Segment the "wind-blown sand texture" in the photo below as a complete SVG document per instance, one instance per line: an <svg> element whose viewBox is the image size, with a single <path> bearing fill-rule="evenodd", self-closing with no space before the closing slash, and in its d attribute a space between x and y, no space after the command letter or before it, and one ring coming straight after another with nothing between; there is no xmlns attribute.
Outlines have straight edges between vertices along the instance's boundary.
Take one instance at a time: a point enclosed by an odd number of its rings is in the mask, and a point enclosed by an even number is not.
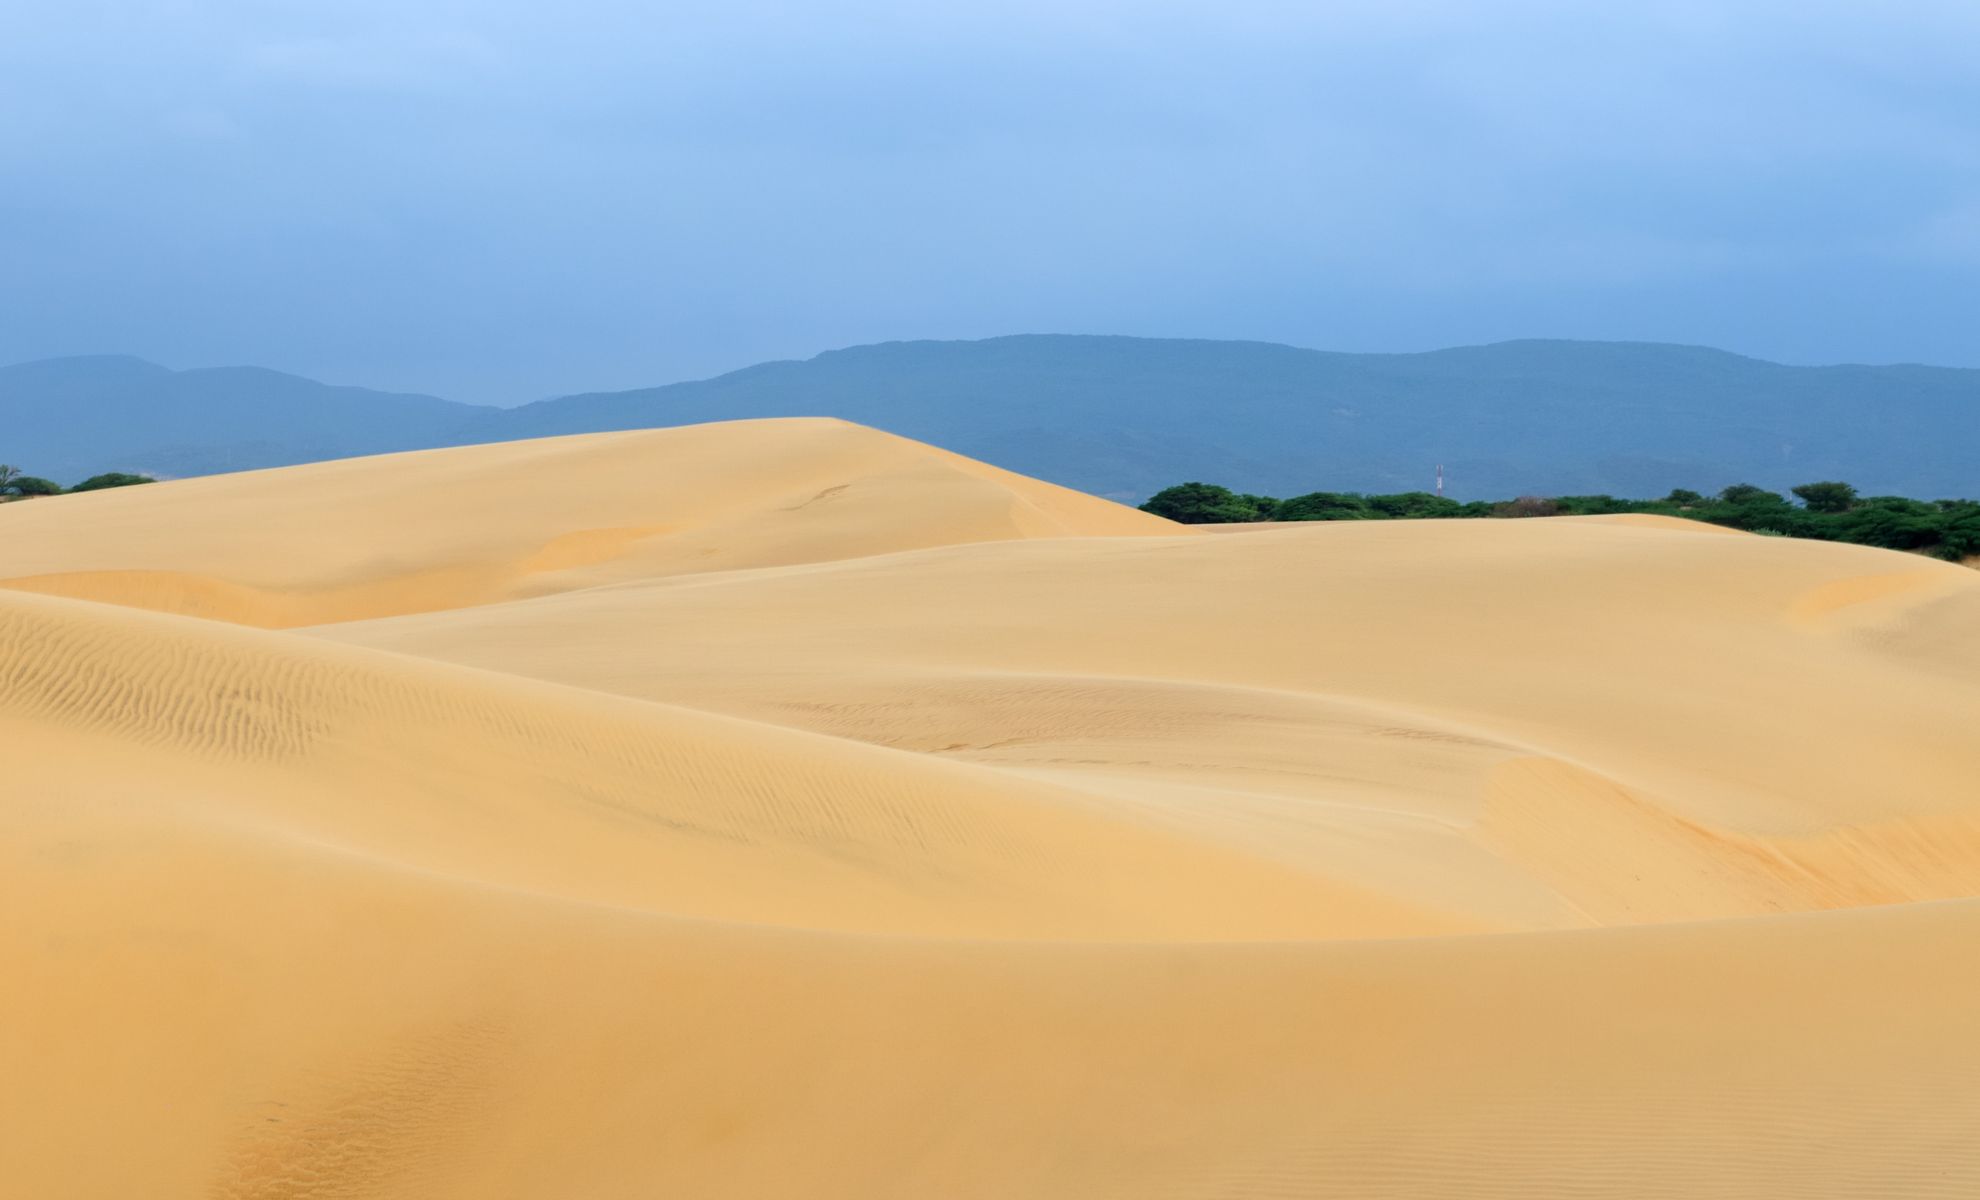
<svg viewBox="0 0 1980 1200"><path fill-rule="evenodd" d="M8 750L0 893L0 1194L28 1197L588 1198L1973 1197L1980 1183L1980 574L1883 551L1624 520L1333 523L1208 535L864 428L794 419L390 455L0 507L0 741Z"/></svg>

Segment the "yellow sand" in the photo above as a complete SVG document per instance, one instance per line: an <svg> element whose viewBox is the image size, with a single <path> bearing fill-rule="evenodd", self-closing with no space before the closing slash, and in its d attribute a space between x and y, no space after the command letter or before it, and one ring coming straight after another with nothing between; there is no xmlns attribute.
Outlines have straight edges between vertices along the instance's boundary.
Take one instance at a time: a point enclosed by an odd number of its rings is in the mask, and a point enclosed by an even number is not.
<svg viewBox="0 0 1980 1200"><path fill-rule="evenodd" d="M32 1197L846 1197L1972 1197L1980 1178L1980 574L1873 550L1617 519L1317 524L1213 537L842 422L774 420L399 455L14 504L0 511L0 744L8 749L0 880L0 1195Z"/></svg>
<svg viewBox="0 0 1980 1200"><path fill-rule="evenodd" d="M110 490L10 508L0 572L10 587L274 628L468 606L627 579L853 557L921 547L1021 537L1170 533L1175 526L1146 514L845 422L821 419L752 422L563 438L374 457L182 481L147 489L144 504Z"/></svg>

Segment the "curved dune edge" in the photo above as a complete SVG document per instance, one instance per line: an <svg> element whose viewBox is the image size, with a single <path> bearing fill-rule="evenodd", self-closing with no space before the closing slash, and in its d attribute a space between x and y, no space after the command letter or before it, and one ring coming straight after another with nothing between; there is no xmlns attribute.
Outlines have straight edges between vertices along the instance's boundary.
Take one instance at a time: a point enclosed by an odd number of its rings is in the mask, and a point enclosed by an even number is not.
<svg viewBox="0 0 1980 1200"><path fill-rule="evenodd" d="M1203 840L1325 869L1336 877L1520 929L1698 919L1968 896L1980 890L1980 742L1970 735L1980 688L1944 647L1980 644L1980 581L1957 568L1856 548L1578 522L1414 523L1261 531L1244 538L1009 543L607 588L476 610L316 629L314 635L859 740L1088 792Z"/></svg>
<svg viewBox="0 0 1980 1200"><path fill-rule="evenodd" d="M1489 928L1489 924L1338 884L1321 874L1184 838L1051 784L1018 782L987 770L761 724L263 633L64 600L0 595L0 731L36 747L42 769L91 781L94 789L160 790L176 820L247 830L492 886L673 915L869 932L1092 939L1382 936Z"/></svg>
<svg viewBox="0 0 1980 1200"><path fill-rule="evenodd" d="M1692 533L1742 536L1753 536L1745 531L1700 521L1654 513L1615 513L1576 517L1559 517L1550 519L1651 528Z"/></svg>
<svg viewBox="0 0 1980 1200"><path fill-rule="evenodd" d="M1965 1197L1979 1192L1980 968L1980 578L1954 567L1853 547L1600 520L1344 523L1209 537L867 429L797 420L578 438L369 459L7 506L0 523L0 727L9 785L0 807L0 1177L8 1194L278 1200L627 1196L1255 1200L1289 1197Z"/></svg>
<svg viewBox="0 0 1980 1200"><path fill-rule="evenodd" d="M451 609L632 579L856 557L931 546L1032 537L1185 535L1187 527L888 434L832 419L777 419L545 439L384 455L57 498L7 510L0 586L275 629Z"/></svg>

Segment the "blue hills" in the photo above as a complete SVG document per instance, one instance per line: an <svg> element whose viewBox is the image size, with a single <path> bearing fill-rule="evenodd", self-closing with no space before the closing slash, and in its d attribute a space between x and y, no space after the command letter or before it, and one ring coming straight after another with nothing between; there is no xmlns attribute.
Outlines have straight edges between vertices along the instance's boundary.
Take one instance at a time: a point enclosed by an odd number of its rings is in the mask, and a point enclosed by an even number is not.
<svg viewBox="0 0 1980 1200"><path fill-rule="evenodd" d="M63 481L110 469L190 475L453 444L757 417L832 416L871 425L1085 491L1131 501L1188 478L1280 495L1319 490L1394 492L1429 487L1440 463L1457 498L1604 493L1650 497L1680 486L1710 491L1737 481L1778 489L1817 479L1847 479L1865 493L1932 497L1980 495L1980 370L1909 365L1792 367L1701 347L1662 344L1531 340L1409 354L1336 353L1254 342L1026 334L976 341L887 342L750 367L714 378L627 391L570 395L506 410L325 384L254 367L175 371L126 357L52 359L0 369L0 460Z"/></svg>

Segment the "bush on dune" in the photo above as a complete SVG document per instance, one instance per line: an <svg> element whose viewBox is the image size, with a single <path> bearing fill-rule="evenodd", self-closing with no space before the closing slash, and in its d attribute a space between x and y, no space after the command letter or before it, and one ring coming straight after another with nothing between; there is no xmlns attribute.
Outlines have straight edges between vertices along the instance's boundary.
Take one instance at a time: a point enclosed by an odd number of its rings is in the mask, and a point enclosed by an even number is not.
<svg viewBox="0 0 1980 1200"><path fill-rule="evenodd" d="M1363 496L1353 493L1315 492L1290 498L1279 503L1275 510L1275 519L1285 521L1326 520L1354 520L1375 518L1382 515L1371 508Z"/></svg>
<svg viewBox="0 0 1980 1200"><path fill-rule="evenodd" d="M1144 510L1184 524L1215 523L1242 523L1271 520L1277 502L1265 497L1237 494L1221 486L1196 482L1188 482L1159 491L1140 507Z"/></svg>
<svg viewBox="0 0 1980 1200"><path fill-rule="evenodd" d="M1561 515L1563 510L1560 504L1551 499L1534 496L1523 496L1513 500L1499 503L1493 507L1493 516L1504 518L1529 518Z"/></svg>
<svg viewBox="0 0 1980 1200"><path fill-rule="evenodd" d="M111 488L138 485L157 481L150 476L120 472L112 472L96 475L77 484L67 490L77 493Z"/></svg>
<svg viewBox="0 0 1980 1200"><path fill-rule="evenodd" d="M1848 511L1858 499L1856 489L1849 484L1836 481L1826 481L1801 485L1792 489L1792 494L1801 499L1810 512L1828 514Z"/></svg>
<svg viewBox="0 0 1980 1200"><path fill-rule="evenodd" d="M20 469L10 465L0 464L0 497L11 499L56 494L62 491L60 485L40 477L23 474Z"/></svg>
<svg viewBox="0 0 1980 1200"><path fill-rule="evenodd" d="M1370 508L1387 517L1401 519L1451 518L1463 515L1463 506L1457 502L1428 492L1416 491L1407 493L1367 496L1366 501Z"/></svg>
<svg viewBox="0 0 1980 1200"><path fill-rule="evenodd" d="M1547 497L1524 496L1504 502L1461 502L1424 492L1378 495L1338 492L1312 492L1281 501L1195 481L1162 491L1142 508L1185 524L1212 522L1468 518L1485 516L1511 518L1641 513L1671 515L1767 535L1827 540L1932 554L1956 562L1980 556L1980 502L1961 499L1929 502L1894 496L1860 496L1856 488L1838 480L1799 485L1790 492L1800 503L1756 485L1740 482L1711 495L1679 487L1658 500L1634 500L1607 495Z"/></svg>
<svg viewBox="0 0 1980 1200"><path fill-rule="evenodd" d="M0 500L12 500L61 494L65 492L81 492L155 482L153 477L139 474L119 472L100 474L66 489L52 480L25 474L19 468L0 463Z"/></svg>

